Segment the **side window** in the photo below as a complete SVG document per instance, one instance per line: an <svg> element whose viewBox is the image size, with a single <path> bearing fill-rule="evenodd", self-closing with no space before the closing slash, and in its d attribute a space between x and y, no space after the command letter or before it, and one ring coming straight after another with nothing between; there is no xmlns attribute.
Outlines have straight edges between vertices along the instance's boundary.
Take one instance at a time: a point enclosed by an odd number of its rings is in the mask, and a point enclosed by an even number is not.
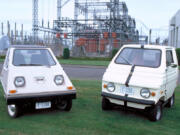
<svg viewBox="0 0 180 135"><path fill-rule="evenodd" d="M169 50L167 51L166 52L166 62L167 66L169 66L173 63L174 63L172 52L173 51Z"/></svg>

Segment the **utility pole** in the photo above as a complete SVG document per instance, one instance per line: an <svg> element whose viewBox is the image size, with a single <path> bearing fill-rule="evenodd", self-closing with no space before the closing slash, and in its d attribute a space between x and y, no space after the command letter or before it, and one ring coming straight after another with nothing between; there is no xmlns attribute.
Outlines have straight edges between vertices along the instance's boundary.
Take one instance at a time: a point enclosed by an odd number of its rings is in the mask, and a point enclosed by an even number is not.
<svg viewBox="0 0 180 135"><path fill-rule="evenodd" d="M149 44L151 44L152 31L152 29L150 29L149 32Z"/></svg>
<svg viewBox="0 0 180 135"><path fill-rule="evenodd" d="M33 16L32 14L33 18L32 22L33 20L32 24L32 28L33 32L34 43L36 43L38 38L38 0L32 0L33 6L33 10L32 8L33 12Z"/></svg>
<svg viewBox="0 0 180 135"><path fill-rule="evenodd" d="M10 24L8 20L7 22L7 34L10 39Z"/></svg>
<svg viewBox="0 0 180 135"><path fill-rule="evenodd" d="M9 31L11 32L11 36L10 34L11 40L11 44L14 44L13 35L14 37L13 30Z"/></svg>
<svg viewBox="0 0 180 135"><path fill-rule="evenodd" d="M24 32L23 28L23 24L21 24L21 39L23 44L24 42L23 43L24 38L22 37L24 37L24 33L22 32Z"/></svg>
<svg viewBox="0 0 180 135"><path fill-rule="evenodd" d="M61 20L61 7L62 5L61 0L57 0L57 20Z"/></svg>
<svg viewBox="0 0 180 135"><path fill-rule="evenodd" d="M16 44L16 42L17 30L16 32L17 28L16 23L15 23L14 36L14 44Z"/></svg>
<svg viewBox="0 0 180 135"><path fill-rule="evenodd" d="M72 46L74 46L75 45L74 40L75 42L75 37L74 32L75 34L77 30L76 23L76 22L78 18L78 4L79 0L75 0L74 5L74 18L75 22L74 20L73 25L72 34L73 32L72 37Z"/></svg>
<svg viewBox="0 0 180 135"><path fill-rule="evenodd" d="M48 47L50 44L50 38L49 40L50 33L48 31ZM48 20L48 28L50 28L50 22Z"/></svg>
<svg viewBox="0 0 180 135"><path fill-rule="evenodd" d="M88 9L87 0L86 0L85 7L85 25L87 25L88 15Z"/></svg>
<svg viewBox="0 0 180 135"><path fill-rule="evenodd" d="M1 34L4 35L4 29L3 31L4 27L3 23L1 23L1 31L2 29Z"/></svg>

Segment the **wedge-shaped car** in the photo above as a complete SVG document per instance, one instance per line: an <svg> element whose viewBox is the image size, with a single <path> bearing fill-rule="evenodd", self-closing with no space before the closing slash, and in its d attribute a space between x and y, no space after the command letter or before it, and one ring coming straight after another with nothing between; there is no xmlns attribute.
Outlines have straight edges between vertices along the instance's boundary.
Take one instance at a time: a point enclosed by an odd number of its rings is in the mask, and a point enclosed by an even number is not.
<svg viewBox="0 0 180 135"><path fill-rule="evenodd" d="M146 110L149 118L153 121L157 121L161 119L162 115L163 106L172 107L174 104L175 96L174 92L178 82L178 66L176 53L174 48L166 46L148 45L124 45L113 59L107 69L103 77L102 84L102 109L107 110L112 108L113 104L121 105L126 108L130 107L131 108L142 109Z"/></svg>
<svg viewBox="0 0 180 135"><path fill-rule="evenodd" d="M28 106L33 107L36 109L45 109L53 107L57 107L58 108L66 111L70 111L72 104L72 99L76 99L76 92L75 88L61 66L56 58L50 48L43 47L34 45L32 46L25 46L21 45L17 46L13 45L8 49L5 61L2 69L1 76L1 81L4 91L4 95L7 103L7 107L8 113L11 117L15 117L19 116L22 112L23 108Z"/></svg>

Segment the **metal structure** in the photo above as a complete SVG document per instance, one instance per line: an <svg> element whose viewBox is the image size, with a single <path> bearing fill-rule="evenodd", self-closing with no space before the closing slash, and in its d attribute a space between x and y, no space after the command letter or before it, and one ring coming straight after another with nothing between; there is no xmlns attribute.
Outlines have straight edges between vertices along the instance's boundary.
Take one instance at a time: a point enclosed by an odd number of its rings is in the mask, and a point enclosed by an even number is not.
<svg viewBox="0 0 180 135"><path fill-rule="evenodd" d="M38 2L40 0L32 0L32 6L33 4L32 8L33 16L32 14L33 19L32 22L33 20L32 25L33 31L33 35L36 37L38 34L38 27L39 29L38 22L39 22L38 17L38 8L39 10L38 5L39 7ZM71 0L57 0L57 20L61 20L61 14L62 8Z"/></svg>
<svg viewBox="0 0 180 135"><path fill-rule="evenodd" d="M60 28L58 31L53 28L50 28L49 23L48 21L48 26L46 27L44 26L44 22L42 19L42 23L43 24L39 25L38 15L39 9L38 5L39 6L38 4L39 0L32 0L33 5L32 8L33 13L32 18L33 16L32 23L32 28L34 40L35 43L37 43L38 37L38 31L41 31L47 33L45 32L49 33L53 33L54 34L60 31ZM57 20L61 20L62 17L61 16L62 8L71 0L57 0Z"/></svg>
<svg viewBox="0 0 180 135"><path fill-rule="evenodd" d="M103 53L107 52L107 53L111 52L113 48L118 48L122 46L123 44L128 43L138 43L139 41L139 33L136 29L136 24L135 19L131 18L131 17L128 13L128 9L125 2L121 2L118 0L82 0L75 0L74 7L74 19L65 18L60 20L55 20L54 23L54 28L55 30L59 30L59 32L63 34L65 29L69 29L70 30L67 34L72 37L72 43L76 51L74 52L79 55L82 51L83 54L94 53ZM78 54L77 48L80 48L81 51ZM145 37L141 37L141 39L143 38Z"/></svg>
<svg viewBox="0 0 180 135"><path fill-rule="evenodd" d="M33 11L33 18L32 27L33 33L34 41L36 41L38 37L38 0L32 0L33 9L32 13Z"/></svg>
<svg viewBox="0 0 180 135"><path fill-rule="evenodd" d="M61 0L57 0L57 20L60 20L61 18Z"/></svg>
<svg viewBox="0 0 180 135"><path fill-rule="evenodd" d="M62 11L62 9L70 0L67 0L63 2L63 0L57 0L57 20L60 20L61 19L61 11ZM63 3L62 2L63 2Z"/></svg>
<svg viewBox="0 0 180 135"><path fill-rule="evenodd" d="M123 44L130 43L140 43L147 42L147 36L140 36L138 30L136 30L136 21L128 13L128 9L126 3L119 0L74 0L74 19L70 18L62 18L61 14L62 8L71 0L64 0L64 2L61 0L57 0L57 20L54 20L53 24L53 28L45 27L42 22L42 26L38 26L38 3L37 5L38 0L33 0L34 4L33 5L33 24L34 38L38 34L37 30L54 34L58 38L63 42L63 40L70 42L74 50L74 55L82 54L86 56L90 54L108 54L115 48L120 48Z"/></svg>

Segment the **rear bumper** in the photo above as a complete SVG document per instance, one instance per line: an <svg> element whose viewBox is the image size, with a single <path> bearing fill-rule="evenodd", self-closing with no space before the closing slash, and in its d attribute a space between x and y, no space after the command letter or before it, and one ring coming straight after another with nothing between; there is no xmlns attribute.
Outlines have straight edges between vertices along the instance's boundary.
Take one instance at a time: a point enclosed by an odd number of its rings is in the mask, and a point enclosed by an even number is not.
<svg viewBox="0 0 180 135"><path fill-rule="evenodd" d="M121 96L107 93L103 92L102 93L101 95L104 97L105 97L118 100L123 101L124 101L124 104L127 105L127 102L139 104L146 105L155 105L155 101L147 100L138 99L132 98L125 96Z"/></svg>
<svg viewBox="0 0 180 135"><path fill-rule="evenodd" d="M34 94L18 95L10 96L6 97L6 100L7 104L24 104L29 103L44 102L49 101L53 102L57 102L64 99L76 99L76 93L75 91L73 92L66 92L52 93Z"/></svg>

